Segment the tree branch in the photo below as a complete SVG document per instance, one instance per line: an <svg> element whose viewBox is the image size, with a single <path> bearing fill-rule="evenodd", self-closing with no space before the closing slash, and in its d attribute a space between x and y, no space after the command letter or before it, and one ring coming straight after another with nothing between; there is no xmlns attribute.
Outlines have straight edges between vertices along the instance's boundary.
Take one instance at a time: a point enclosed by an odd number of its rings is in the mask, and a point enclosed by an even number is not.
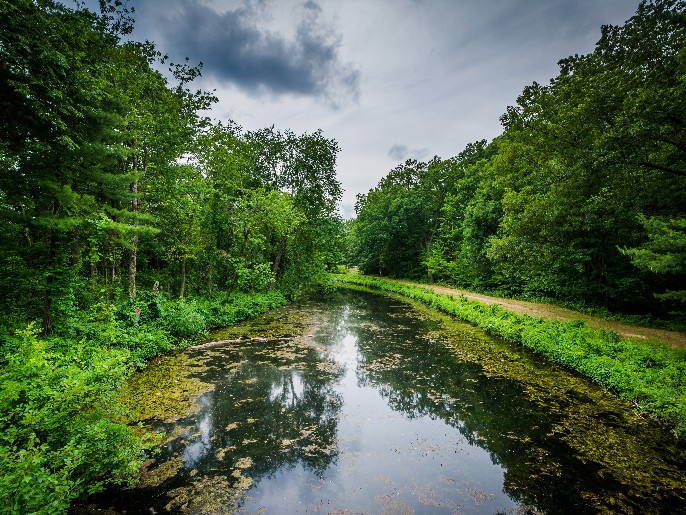
<svg viewBox="0 0 686 515"><path fill-rule="evenodd" d="M665 172L681 176L686 177L686 171L684 170L676 169L661 165L644 161L641 162L633 163L634 164L648 168Z"/></svg>
<svg viewBox="0 0 686 515"><path fill-rule="evenodd" d="M260 343L280 341L290 341L294 339L288 337L278 338L268 338L254 337L256 338L223 340L210 342L193 346L187 348L187 350L197 350L224 345L237 343L241 344L246 343Z"/></svg>

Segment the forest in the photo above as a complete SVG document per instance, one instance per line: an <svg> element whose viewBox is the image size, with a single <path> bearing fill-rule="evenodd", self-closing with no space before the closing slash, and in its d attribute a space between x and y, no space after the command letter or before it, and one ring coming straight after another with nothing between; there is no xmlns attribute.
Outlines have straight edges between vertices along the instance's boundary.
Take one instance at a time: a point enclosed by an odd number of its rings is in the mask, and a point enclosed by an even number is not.
<svg viewBox="0 0 686 515"><path fill-rule="evenodd" d="M356 217L343 222L336 208L343 191L335 173L339 144L320 130L302 134L270 127L248 132L234 122L209 118L215 93L193 88L203 65L171 62L152 42L132 42L133 14L118 0L101 0L99 14L51 0L14 0L0 3L0 472L0 507L8 513L62 513L76 499L112 484L134 481L144 458L157 440L131 423L135 417L117 396L128 375L155 356L203 338L211 328L221 327L282 304L322 282L340 265L357 266L363 273L438 282L497 294L545 298L622 312L684 319L686 296L686 1L646 0L623 26L605 26L593 53L561 59L559 75L548 84L531 84L502 116L503 133L492 141L476 141L452 158L399 164L356 202Z"/></svg>
<svg viewBox="0 0 686 515"><path fill-rule="evenodd" d="M443 282L464 288L575 303L629 313L654 313L666 317L683 315L686 301L686 2L670 0L642 2L635 15L622 26L604 26L594 51L587 55L575 55L559 61L560 73L547 85L532 83L501 117L503 133L492 141L475 141L451 159L434 158L427 162L409 160L393 169L369 193L357 197L356 218L348 223L349 260L365 273Z"/></svg>
<svg viewBox="0 0 686 515"><path fill-rule="evenodd" d="M201 65L171 63L152 43L130 41L134 15L120 1L101 1L99 14L48 0L16 0L0 3L0 334L0 500L1 512L62 512L73 499L99 489L108 482L124 483L136 476L151 438L128 424L132 416L117 399L117 390L134 368L144 366L147 359L205 335L208 329L227 325L280 304L319 281L340 261L343 223L336 210L342 189L335 172L338 144L318 131L302 134L272 128L249 132L234 123L212 120L205 115L216 100L212 92L192 89L192 82L201 74Z"/></svg>

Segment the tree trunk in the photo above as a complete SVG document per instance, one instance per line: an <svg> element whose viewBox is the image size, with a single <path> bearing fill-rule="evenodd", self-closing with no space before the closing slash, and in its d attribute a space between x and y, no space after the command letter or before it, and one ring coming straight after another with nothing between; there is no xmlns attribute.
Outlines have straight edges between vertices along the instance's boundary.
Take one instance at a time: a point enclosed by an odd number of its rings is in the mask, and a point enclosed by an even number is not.
<svg viewBox="0 0 686 515"><path fill-rule="evenodd" d="M210 297L212 295L213 285L213 277L212 279L213 271L213 261L214 261L211 256L210 259L208 277L208 293Z"/></svg>
<svg viewBox="0 0 686 515"><path fill-rule="evenodd" d="M129 268L129 282L130 296L132 300L135 300L137 293L136 285L137 263L137 246L139 238L137 234L131 237L131 246Z"/></svg>
<svg viewBox="0 0 686 515"><path fill-rule="evenodd" d="M55 279L53 267L55 266L56 252L56 244L54 232L50 231L49 241L48 270L46 278L46 284L44 292L41 335L45 336L48 335L50 331L51 321L51 311L53 299L52 285Z"/></svg>
<svg viewBox="0 0 686 515"><path fill-rule="evenodd" d="M430 257L431 251L431 242L427 243L426 251L427 261L427 275L429 283L433 283L434 279L430 266L428 262L428 258Z"/></svg>
<svg viewBox="0 0 686 515"><path fill-rule="evenodd" d="M132 300L135 300L137 293L136 286L137 264L137 246L140 238L136 232L131 238L131 245L129 267L129 282L130 296ZM134 224L138 226L137 215L140 210L140 198L136 195L132 201L132 209L134 213L135 220ZM136 180L131 185L130 190L134 195L138 193L138 181Z"/></svg>
<svg viewBox="0 0 686 515"><path fill-rule="evenodd" d="M284 235L281 240L277 254L272 265L272 272L274 277L270 287L271 291L275 288L276 284L276 280L280 269L280 264L284 253L286 248L287 240L288 235Z"/></svg>
<svg viewBox="0 0 686 515"><path fill-rule="evenodd" d="M180 294L180 298L183 299L184 298L186 281L186 258L185 256L182 260L181 267L181 273L182 277L181 279Z"/></svg>
<svg viewBox="0 0 686 515"><path fill-rule="evenodd" d="M234 289L237 281L238 274L235 270L234 273L228 287L227 291L227 295L229 295L230 296ZM228 302L228 296L227 298L227 304Z"/></svg>
<svg viewBox="0 0 686 515"><path fill-rule="evenodd" d="M43 310L41 335L44 336L48 335L50 331L50 325L51 321L50 314L52 303L52 298L50 290L51 289L51 285L54 280L53 275L48 275L47 279L46 290L44 296Z"/></svg>

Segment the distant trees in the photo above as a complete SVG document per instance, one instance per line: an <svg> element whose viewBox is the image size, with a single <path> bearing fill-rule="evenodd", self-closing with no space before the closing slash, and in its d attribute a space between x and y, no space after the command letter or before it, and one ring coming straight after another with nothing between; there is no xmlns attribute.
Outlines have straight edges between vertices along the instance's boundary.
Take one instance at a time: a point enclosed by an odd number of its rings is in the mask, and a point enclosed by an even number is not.
<svg viewBox="0 0 686 515"><path fill-rule="evenodd" d="M463 153L432 169L441 171L432 181L442 190L430 193L430 203L418 201L427 190L416 184L391 186L396 168L358 203L352 233L358 236L354 260L366 271L391 275L435 277L458 285L546 295L627 309L657 305L660 297L665 308L674 309L686 288L686 274L682 262L686 194L686 60L686 2L674 0L642 1L635 16L620 27L606 26L593 54L560 60L560 74L549 85L531 84L502 117L504 134L489 145L480 142L469 146ZM429 249L407 254L417 247L418 235L437 231ZM435 218L406 208L408 195L439 216ZM376 266L373 249L381 249L376 258L393 266ZM419 163L412 166L420 170L431 165Z"/></svg>
<svg viewBox="0 0 686 515"><path fill-rule="evenodd" d="M364 272L398 276L410 276L418 274L433 235L432 216L435 220L436 202L432 202L427 194L434 186L428 179L430 164L409 160L397 167L366 195L358 196L356 207L358 215L354 228L356 240L356 259Z"/></svg>

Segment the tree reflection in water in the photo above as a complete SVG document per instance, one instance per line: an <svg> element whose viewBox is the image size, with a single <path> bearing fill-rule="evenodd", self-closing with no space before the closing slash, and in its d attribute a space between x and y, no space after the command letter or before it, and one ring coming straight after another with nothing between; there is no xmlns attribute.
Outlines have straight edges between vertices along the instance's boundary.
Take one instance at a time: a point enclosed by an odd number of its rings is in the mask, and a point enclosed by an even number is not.
<svg viewBox="0 0 686 515"><path fill-rule="evenodd" d="M272 314L242 327L246 335L274 337L266 342L248 342L204 349L185 354L184 368L189 375L215 387L198 398L195 413L171 422L153 422L169 436L160 453L148 466L143 485L123 492L111 491L95 499L97 508L109 507L128 512L226 513L238 510L275 512L333 511L405 513L437 511L581 513L602 511L629 512L686 511L686 448L658 426L636 416L628 406L577 377L517 347L489 337L478 329L389 297L345 291L318 302L307 302ZM291 323L287 313L297 314Z"/></svg>
<svg viewBox="0 0 686 515"><path fill-rule="evenodd" d="M441 420L458 430L470 444L488 450L493 463L504 467L504 490L521 504L548 513L600 511L637 512L686 509L686 445L672 438L662 427L637 415L630 406L575 375L518 347L497 339L486 337L477 329L433 313L427 318L425 307L392 306L373 301L363 317L376 323L350 323L347 328L356 337L360 354L357 371L359 385L374 385L390 407L411 419L426 417ZM400 323L398 312L406 311L405 320L415 318L416 324ZM457 354L469 354L472 360L455 359ZM392 319L385 315L387 311L397 313ZM424 310L421 317L416 309Z"/></svg>

